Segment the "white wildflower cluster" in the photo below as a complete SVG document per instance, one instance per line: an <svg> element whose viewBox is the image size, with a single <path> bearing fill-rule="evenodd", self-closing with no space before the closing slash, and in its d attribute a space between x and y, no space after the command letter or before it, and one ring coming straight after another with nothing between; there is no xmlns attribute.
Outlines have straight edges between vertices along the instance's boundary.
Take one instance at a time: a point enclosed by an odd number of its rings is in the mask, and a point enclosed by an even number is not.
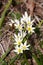
<svg viewBox="0 0 43 65"><path fill-rule="evenodd" d="M11 22L9 25L12 26L13 23L15 27L15 29L18 29L19 30L18 34L14 34L15 39L14 37L15 41L15 44L14 42L15 48L14 53L15 51L18 55L19 54L24 52L22 51L29 50L29 48L30 44L27 43L27 39L23 44L23 40L27 33L25 32L28 31L28 34L34 33L35 26L34 28L33 25L34 20L31 21L31 16L28 16L27 12L25 12L25 13L21 19L20 20L16 19L13 21L12 19Z"/></svg>
<svg viewBox="0 0 43 65"><path fill-rule="evenodd" d="M35 29L35 27L33 27L33 23L35 20L33 20L31 21L31 15L30 16L28 16L27 12L25 12L25 15L23 15L23 17L21 18L21 23L22 23L22 25L24 25L25 29L26 29L26 31L28 31L28 33L34 33L34 29ZM26 23L24 24L24 23ZM25 24L27 24L25 25Z"/></svg>
<svg viewBox="0 0 43 65"><path fill-rule="evenodd" d="M15 48L14 52L17 52L17 54L23 53L24 50L29 50L29 48L27 48L31 45L29 44L27 44L27 39L24 43L22 42L24 37L26 36L26 32L21 31L17 34L19 35L14 34L15 39L15 43L13 44L15 44Z"/></svg>

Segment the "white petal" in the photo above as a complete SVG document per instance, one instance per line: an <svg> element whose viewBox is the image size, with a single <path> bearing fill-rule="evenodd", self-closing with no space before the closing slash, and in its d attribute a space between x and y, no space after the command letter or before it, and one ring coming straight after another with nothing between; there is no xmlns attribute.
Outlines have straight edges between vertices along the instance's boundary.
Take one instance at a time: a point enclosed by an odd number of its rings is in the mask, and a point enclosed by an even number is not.
<svg viewBox="0 0 43 65"><path fill-rule="evenodd" d="M30 43L29 45L26 46L29 47L30 47Z"/></svg>
<svg viewBox="0 0 43 65"><path fill-rule="evenodd" d="M23 18L19 19L21 20L21 24L24 24L24 19Z"/></svg>
<svg viewBox="0 0 43 65"><path fill-rule="evenodd" d="M26 35L26 31L24 32L23 30L23 37L27 36Z"/></svg>
<svg viewBox="0 0 43 65"><path fill-rule="evenodd" d="M30 31L27 30L29 35Z"/></svg>
<svg viewBox="0 0 43 65"><path fill-rule="evenodd" d="M15 52L17 52L16 48L14 51Z"/></svg>
<svg viewBox="0 0 43 65"><path fill-rule="evenodd" d="M26 48L26 50L29 50L29 48Z"/></svg>
<svg viewBox="0 0 43 65"><path fill-rule="evenodd" d="M18 43L13 43L16 44Z"/></svg>
<svg viewBox="0 0 43 65"><path fill-rule="evenodd" d="M25 16L28 17L27 11L26 13L25 11Z"/></svg>
<svg viewBox="0 0 43 65"><path fill-rule="evenodd" d="M15 23L18 24L19 24L19 20L15 19Z"/></svg>
<svg viewBox="0 0 43 65"><path fill-rule="evenodd" d="M15 22L19 22L19 20L15 19Z"/></svg>
<svg viewBox="0 0 43 65"><path fill-rule="evenodd" d="M26 47L27 43L27 39L24 44Z"/></svg>
<svg viewBox="0 0 43 65"><path fill-rule="evenodd" d="M24 46L23 45L23 43L22 43L20 47Z"/></svg>
<svg viewBox="0 0 43 65"><path fill-rule="evenodd" d="M30 22L34 23L35 21L35 19Z"/></svg>
<svg viewBox="0 0 43 65"><path fill-rule="evenodd" d="M28 19L31 23L31 14Z"/></svg>
<svg viewBox="0 0 43 65"><path fill-rule="evenodd" d="M8 24L12 27L12 23Z"/></svg>
<svg viewBox="0 0 43 65"><path fill-rule="evenodd" d="M11 19L10 19L12 24L15 22Z"/></svg>
<svg viewBox="0 0 43 65"><path fill-rule="evenodd" d="M14 34L14 37L17 38L17 36L18 35Z"/></svg>
<svg viewBox="0 0 43 65"><path fill-rule="evenodd" d="M35 27L32 27L32 29L35 29Z"/></svg>

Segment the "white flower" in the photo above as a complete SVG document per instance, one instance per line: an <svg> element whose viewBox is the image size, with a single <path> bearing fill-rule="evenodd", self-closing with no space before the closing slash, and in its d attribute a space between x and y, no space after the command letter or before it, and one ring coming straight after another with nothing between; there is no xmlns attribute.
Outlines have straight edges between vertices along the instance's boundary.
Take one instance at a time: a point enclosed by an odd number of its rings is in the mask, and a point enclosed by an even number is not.
<svg viewBox="0 0 43 65"><path fill-rule="evenodd" d="M23 44L22 43L23 38L26 36L26 32L22 31L21 31L17 34L19 35L14 34L15 39L15 43L13 44L19 45Z"/></svg>
<svg viewBox="0 0 43 65"><path fill-rule="evenodd" d="M26 11L25 14L24 14L22 19L24 22L28 21L28 15Z"/></svg>
<svg viewBox="0 0 43 65"><path fill-rule="evenodd" d="M22 39L23 38L26 36L26 30L25 32L21 30L19 34L19 37L20 35Z"/></svg>
<svg viewBox="0 0 43 65"><path fill-rule="evenodd" d="M22 44L22 40L23 40L21 37L21 35L20 37L18 33L18 37L16 34L14 34L15 38L15 43L13 44L20 45Z"/></svg>
<svg viewBox="0 0 43 65"><path fill-rule="evenodd" d="M28 32L29 33L34 33L34 31L35 27L29 26L27 26L26 29Z"/></svg>
<svg viewBox="0 0 43 65"><path fill-rule="evenodd" d="M27 41L26 40L24 44L21 44L21 48L24 50L29 50L29 48L28 48L30 45L31 44L27 45Z"/></svg>
<svg viewBox="0 0 43 65"><path fill-rule="evenodd" d="M25 24L22 22L26 22L27 25L32 26L34 21L36 20L32 20L31 22L31 14L29 17L27 12L25 12L25 14L24 13L23 18L21 18L22 23Z"/></svg>
<svg viewBox="0 0 43 65"><path fill-rule="evenodd" d="M32 20L31 22L31 16L29 16L28 21L25 23L29 26L32 26L34 21L36 20Z"/></svg>
<svg viewBox="0 0 43 65"><path fill-rule="evenodd" d="M13 25L17 28L15 29L18 29L19 31L22 30L22 25L21 25L19 20L15 19L15 24Z"/></svg>
<svg viewBox="0 0 43 65"><path fill-rule="evenodd" d="M11 18L10 21L12 21L8 24L12 27L12 24L14 24L14 22Z"/></svg>
<svg viewBox="0 0 43 65"><path fill-rule="evenodd" d="M16 52L18 54L23 53L23 49L22 51L21 46L20 47L16 46L14 52Z"/></svg>
<svg viewBox="0 0 43 65"><path fill-rule="evenodd" d="M14 53L15 51L18 55L19 54L24 52L22 51L29 50L29 48L30 44L27 45L27 41L25 41L24 45L23 42L20 46L16 45L15 48Z"/></svg>
<svg viewBox="0 0 43 65"><path fill-rule="evenodd" d="M24 23L23 18L20 19L22 27L25 27L25 21Z"/></svg>

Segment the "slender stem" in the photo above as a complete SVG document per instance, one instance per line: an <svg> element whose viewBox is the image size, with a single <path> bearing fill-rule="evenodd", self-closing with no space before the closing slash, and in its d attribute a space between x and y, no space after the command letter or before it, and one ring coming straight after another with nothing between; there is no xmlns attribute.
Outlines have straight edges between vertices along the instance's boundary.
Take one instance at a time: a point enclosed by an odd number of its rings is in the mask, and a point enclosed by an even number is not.
<svg viewBox="0 0 43 65"><path fill-rule="evenodd" d="M14 63L17 59L19 56L20 55L17 55L12 59L11 60L9 63L9 65L13 65L11 64Z"/></svg>
<svg viewBox="0 0 43 65"><path fill-rule="evenodd" d="M23 56L24 56L24 60L26 63L26 65L30 65L27 58L26 57L25 53Z"/></svg>
<svg viewBox="0 0 43 65"><path fill-rule="evenodd" d="M34 53L32 56L35 60L37 63L37 65L41 65L40 61L38 59Z"/></svg>
<svg viewBox="0 0 43 65"><path fill-rule="evenodd" d="M4 56L3 54L0 62L2 62L10 52L13 47L13 46L12 44L11 48L10 48L5 52L7 53L4 53Z"/></svg>
<svg viewBox="0 0 43 65"><path fill-rule="evenodd" d="M5 7L4 11L2 13L0 20L0 29L2 27L4 19L5 19L5 16L8 10L8 9L12 2L12 0L9 0Z"/></svg>
<svg viewBox="0 0 43 65"><path fill-rule="evenodd" d="M43 20L42 19L40 23L39 21L38 27L39 27L43 24Z"/></svg>

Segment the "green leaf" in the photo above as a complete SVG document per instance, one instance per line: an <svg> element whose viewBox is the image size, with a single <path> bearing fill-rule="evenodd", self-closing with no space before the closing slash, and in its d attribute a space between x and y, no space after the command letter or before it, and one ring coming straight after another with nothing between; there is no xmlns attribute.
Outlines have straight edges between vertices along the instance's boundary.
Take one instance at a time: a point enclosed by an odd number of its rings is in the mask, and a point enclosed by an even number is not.
<svg viewBox="0 0 43 65"><path fill-rule="evenodd" d="M13 19L13 21L16 16L14 12L10 12L9 15L9 16Z"/></svg>
<svg viewBox="0 0 43 65"><path fill-rule="evenodd" d="M21 3L20 0L13 0L15 1L17 5Z"/></svg>
<svg viewBox="0 0 43 65"><path fill-rule="evenodd" d="M9 0L7 4L6 3L5 8L3 12L2 13L0 21L0 28L1 28L4 22L5 17L9 7L11 5L12 1L13 0Z"/></svg>
<svg viewBox="0 0 43 65"><path fill-rule="evenodd" d="M30 65L27 58L25 54L23 54L25 64L28 65ZM23 62L23 64L24 64L24 63Z"/></svg>
<svg viewBox="0 0 43 65"><path fill-rule="evenodd" d="M40 40L40 44L39 42L41 48L43 49L43 40L41 42Z"/></svg>
<svg viewBox="0 0 43 65"><path fill-rule="evenodd" d="M42 23L43 25L43 21L42 19L40 23L39 21L38 27L41 27Z"/></svg>
<svg viewBox="0 0 43 65"><path fill-rule="evenodd" d="M4 60L11 50L13 46L12 44L11 48L10 48L6 51L7 52L3 54L2 59L3 60Z"/></svg>
<svg viewBox="0 0 43 65"><path fill-rule="evenodd" d="M3 60L4 60L11 50L13 46L13 45L6 51L7 52L3 54L2 57L1 59L0 57L0 63L3 64Z"/></svg>
<svg viewBox="0 0 43 65"><path fill-rule="evenodd" d="M8 65L6 61L2 61L0 64L1 65Z"/></svg>
<svg viewBox="0 0 43 65"><path fill-rule="evenodd" d="M16 12L15 14L17 19L20 19L21 15L21 14Z"/></svg>
<svg viewBox="0 0 43 65"><path fill-rule="evenodd" d="M21 65L25 65L26 62L23 60L21 63Z"/></svg>
<svg viewBox="0 0 43 65"><path fill-rule="evenodd" d="M32 55L32 56L35 60L37 64L38 65L42 65L41 62L40 62L35 54Z"/></svg>
<svg viewBox="0 0 43 65"><path fill-rule="evenodd" d="M9 63L9 65L13 65L11 64L14 63L17 59L19 56L20 55L16 55L14 58L13 57Z"/></svg>
<svg viewBox="0 0 43 65"><path fill-rule="evenodd" d="M37 26L35 29L35 32L39 38L40 32L40 30Z"/></svg>
<svg viewBox="0 0 43 65"><path fill-rule="evenodd" d="M40 54L40 59L41 65L43 65L43 53L41 56Z"/></svg>

